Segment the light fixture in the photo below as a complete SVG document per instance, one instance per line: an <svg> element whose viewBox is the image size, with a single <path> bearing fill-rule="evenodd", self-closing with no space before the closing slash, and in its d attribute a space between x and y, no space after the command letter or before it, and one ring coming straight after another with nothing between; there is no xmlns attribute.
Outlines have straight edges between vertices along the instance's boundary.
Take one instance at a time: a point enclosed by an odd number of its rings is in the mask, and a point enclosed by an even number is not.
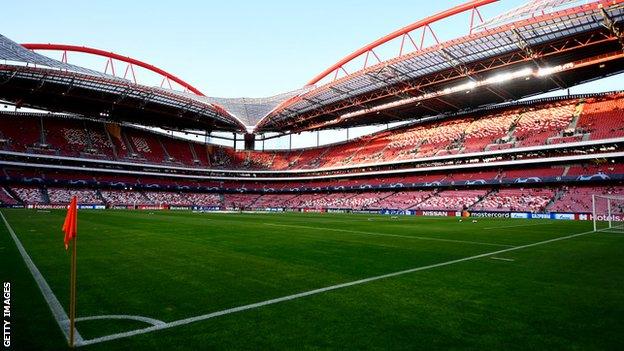
<svg viewBox="0 0 624 351"><path fill-rule="evenodd" d="M453 87L448 87L438 91L425 93L421 95L379 105L343 114L338 119L342 120L371 113L377 112L396 107L419 102L425 100L436 97L456 93L463 92L467 94L478 87L494 84L498 84L512 80L524 78L524 80L529 80L533 77L542 77L571 69L575 67L575 63L565 63L567 64L550 67L544 67L537 70L527 67L514 71L500 73L481 81L471 80Z"/></svg>

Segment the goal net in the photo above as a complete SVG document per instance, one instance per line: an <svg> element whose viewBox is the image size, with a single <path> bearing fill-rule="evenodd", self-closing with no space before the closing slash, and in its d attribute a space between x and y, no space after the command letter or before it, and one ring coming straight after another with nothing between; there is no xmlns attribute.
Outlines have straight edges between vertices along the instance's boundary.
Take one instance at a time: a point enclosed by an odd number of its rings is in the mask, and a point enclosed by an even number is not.
<svg viewBox="0 0 624 351"><path fill-rule="evenodd" d="M616 232L620 232L624 233L624 196L618 195L592 195L592 208L594 231Z"/></svg>

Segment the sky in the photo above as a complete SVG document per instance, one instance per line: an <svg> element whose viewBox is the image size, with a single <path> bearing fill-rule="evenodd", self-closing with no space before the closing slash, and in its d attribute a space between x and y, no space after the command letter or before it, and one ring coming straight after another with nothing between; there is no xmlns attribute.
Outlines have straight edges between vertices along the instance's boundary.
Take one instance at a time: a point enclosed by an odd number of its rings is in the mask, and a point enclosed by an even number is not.
<svg viewBox="0 0 624 351"><path fill-rule="evenodd" d="M52 1L34 0L30 1L10 1L3 3L3 16L0 33L20 43L58 43L88 46L114 52L145 61L176 75L210 96L229 97L256 97L269 96L300 88L313 77L349 53L391 32L425 17L460 4L463 0L395 0L373 1L368 0L262 1L196 1L60 0ZM470 14L462 14L448 21L432 25L441 41L467 34ZM524 0L504 0L480 9L485 19L522 4ZM573 92L622 89L617 79L611 79L597 84L590 84ZM69 62L103 70L103 60L70 55ZM380 55L394 53L395 48L389 47L386 51L380 50ZM332 133L328 138L332 140L343 134ZM351 137L359 134L352 131Z"/></svg>
<svg viewBox="0 0 624 351"><path fill-rule="evenodd" d="M3 4L3 13L12 15L2 17L2 34L18 42L64 43L95 47L145 61L173 73L197 87L207 95L225 97L255 97L268 96L300 88L313 77L349 53L393 31L425 17L459 4L462 0L439 0L435 1L409 0L360 1L348 0L283 1L272 0L258 1L178 1L58 0L54 1L10 1ZM505 0L501 3L483 7L484 15L492 14L523 2L515 0ZM448 38L457 31L433 26L440 38ZM461 23L464 34L469 27L467 13Z"/></svg>

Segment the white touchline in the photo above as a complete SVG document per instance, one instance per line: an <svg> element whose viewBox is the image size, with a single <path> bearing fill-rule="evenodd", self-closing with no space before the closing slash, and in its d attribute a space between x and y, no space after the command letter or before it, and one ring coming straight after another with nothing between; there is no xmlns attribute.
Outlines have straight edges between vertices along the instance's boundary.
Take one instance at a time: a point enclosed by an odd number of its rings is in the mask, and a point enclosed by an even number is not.
<svg viewBox="0 0 624 351"><path fill-rule="evenodd" d="M514 225L503 226L493 227L486 227L482 229L486 230L499 229L505 228L524 227L534 226L549 225L556 223L554 222L548 222L544 223L534 223L530 224Z"/></svg>
<svg viewBox="0 0 624 351"><path fill-rule="evenodd" d="M492 246L505 247L513 247L512 245L500 244L496 243L480 242L461 240L447 239L430 237L414 236L401 235L384 233L372 232L349 230L345 229L329 228L308 226L296 225L277 224L271 223L263 223L266 225L270 226L299 228L320 230L329 231L349 233L361 235L381 236L405 238L412 239L432 241L450 242Z"/></svg>
<svg viewBox="0 0 624 351"><path fill-rule="evenodd" d="M506 258L494 257L490 257L491 259L505 261L512 262L516 260L513 259Z"/></svg>
<svg viewBox="0 0 624 351"><path fill-rule="evenodd" d="M0 210L0 215L21 256L37 284L54 317L61 330L69 342L69 321L68 316L57 298L52 291L50 287L28 254L12 228L1 211ZM83 339L74 326L75 345L79 346L83 343Z"/></svg>
<svg viewBox="0 0 624 351"><path fill-rule="evenodd" d="M330 286L273 299L246 305L202 315L165 323L164 324L131 331L114 334L83 341L82 345L89 345L138 335L188 324L213 318L238 312L259 308L265 306L293 300L330 291L367 283L378 280L394 277L411 273L454 264L486 257L517 250L569 239L593 233L593 231L580 233L515 247L500 250L477 255L444 262L381 275L345 283Z"/></svg>

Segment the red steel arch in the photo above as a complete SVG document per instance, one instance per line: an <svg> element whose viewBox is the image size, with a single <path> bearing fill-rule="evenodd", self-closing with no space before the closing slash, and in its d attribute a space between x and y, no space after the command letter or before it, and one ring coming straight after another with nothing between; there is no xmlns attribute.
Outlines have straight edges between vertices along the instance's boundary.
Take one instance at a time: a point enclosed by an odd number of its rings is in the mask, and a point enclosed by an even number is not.
<svg viewBox="0 0 624 351"><path fill-rule="evenodd" d="M388 42L401 36L409 36L410 32L421 28L428 29L431 24L467 11L473 11L471 19L470 29L471 31L474 23L474 11L481 17L478 12L477 8L499 1L500 0L472 0L463 4L454 7L429 17L423 19L389 34L367 45L347 56L319 74L307 83L307 85L314 85L331 74L340 70L344 70L344 65L367 53L367 60L369 54L377 56L373 50L374 49ZM400 56L403 48L401 47Z"/></svg>
<svg viewBox="0 0 624 351"><path fill-rule="evenodd" d="M116 60L141 67L158 74L163 77L176 83L194 93L200 96L205 96L201 91L176 76L148 63L129 57L120 55L115 53L93 48L81 46L58 44L25 43L20 45L31 50L44 50L70 52L77 52L95 55L104 57L110 60ZM67 58L65 54L63 58Z"/></svg>

